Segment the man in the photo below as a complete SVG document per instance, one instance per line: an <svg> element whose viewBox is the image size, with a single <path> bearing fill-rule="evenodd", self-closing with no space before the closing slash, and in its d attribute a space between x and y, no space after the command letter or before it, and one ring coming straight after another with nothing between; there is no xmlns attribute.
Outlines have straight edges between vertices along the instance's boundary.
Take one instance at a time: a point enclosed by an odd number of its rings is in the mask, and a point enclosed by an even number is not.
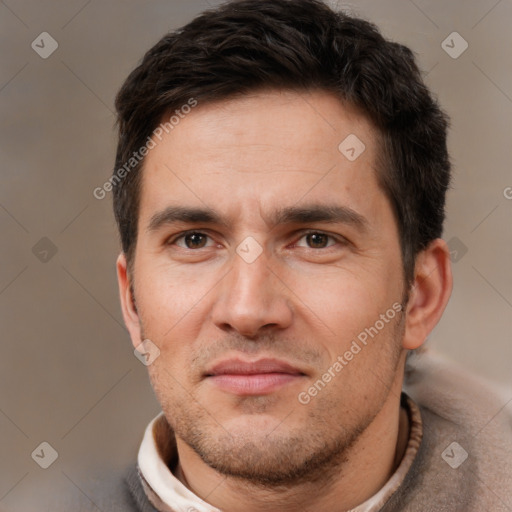
<svg viewBox="0 0 512 512"><path fill-rule="evenodd" d="M451 175L446 143L447 118L430 95L408 48L385 40L372 24L334 11L318 0L241 0L210 11L158 42L126 80L116 99L120 134L114 176L114 207L123 245L117 266L123 315L133 343L146 365L163 413L149 424L122 498L113 498L107 510L210 511L348 511L512 510L511 424L500 398L480 383L424 353L404 376L407 353L420 349L445 310L452 288L449 252L442 236L445 196Z"/></svg>

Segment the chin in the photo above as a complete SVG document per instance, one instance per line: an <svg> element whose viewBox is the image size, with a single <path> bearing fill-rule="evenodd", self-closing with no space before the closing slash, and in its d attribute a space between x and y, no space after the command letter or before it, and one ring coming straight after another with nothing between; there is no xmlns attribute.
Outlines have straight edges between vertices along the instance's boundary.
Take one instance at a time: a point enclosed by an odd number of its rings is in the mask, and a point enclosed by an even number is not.
<svg viewBox="0 0 512 512"><path fill-rule="evenodd" d="M256 421L251 424L239 425L229 431L199 442L192 447L205 463L221 474L258 486L269 487L277 487L314 481L325 478L327 467L333 468L343 461L346 443L335 443L330 445L309 435L295 434L289 431L260 429L260 422Z"/></svg>
<svg viewBox="0 0 512 512"><path fill-rule="evenodd" d="M276 411L275 413L251 414L237 414L227 418L222 422L222 426L234 437L238 437L250 442L256 442L260 440L270 441L269 437L274 433L274 437L289 436L296 426L286 419L286 413Z"/></svg>

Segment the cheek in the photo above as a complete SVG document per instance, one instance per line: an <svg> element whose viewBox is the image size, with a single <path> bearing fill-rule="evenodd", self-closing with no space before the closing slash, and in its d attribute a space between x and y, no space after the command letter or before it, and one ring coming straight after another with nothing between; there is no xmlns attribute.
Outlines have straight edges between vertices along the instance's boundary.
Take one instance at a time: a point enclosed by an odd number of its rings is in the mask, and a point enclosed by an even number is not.
<svg viewBox="0 0 512 512"><path fill-rule="evenodd" d="M306 322L311 338L310 342L322 347L331 360L335 359L337 355L344 352L345 348L372 316L376 310L374 303L375 299L368 290L363 281L345 272L339 270L328 273L324 272L315 276L296 273L287 277L292 284L296 314L300 323Z"/></svg>
<svg viewBox="0 0 512 512"><path fill-rule="evenodd" d="M185 346L195 339L204 321L204 309L208 296L212 291L218 279L214 272L206 273L183 269L177 270L167 265L158 266L151 268L148 264L146 268L141 264L140 271L136 274L138 282L142 284L137 287L136 292L137 305L145 336L151 339L158 340L161 349L170 349L175 350L177 346Z"/></svg>

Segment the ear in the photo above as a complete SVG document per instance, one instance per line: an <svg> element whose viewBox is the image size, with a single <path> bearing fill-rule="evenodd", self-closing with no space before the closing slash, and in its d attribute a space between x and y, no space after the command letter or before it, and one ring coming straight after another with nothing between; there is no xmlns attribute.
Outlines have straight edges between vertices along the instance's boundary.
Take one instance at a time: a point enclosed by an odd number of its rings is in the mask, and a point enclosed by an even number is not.
<svg viewBox="0 0 512 512"><path fill-rule="evenodd" d="M436 239L416 257L414 282L411 288L409 299L406 309L406 315L405 330L403 340L403 349L414 350L421 346L442 316L451 294L453 282L449 249L445 241L441 239Z"/></svg>
<svg viewBox="0 0 512 512"><path fill-rule="evenodd" d="M116 265L117 271L118 282L122 312L125 324L129 331L133 346L136 347L142 342L142 335L138 312L135 305L135 300L132 294L133 283L128 271L126 258L124 253L121 253L117 259Z"/></svg>

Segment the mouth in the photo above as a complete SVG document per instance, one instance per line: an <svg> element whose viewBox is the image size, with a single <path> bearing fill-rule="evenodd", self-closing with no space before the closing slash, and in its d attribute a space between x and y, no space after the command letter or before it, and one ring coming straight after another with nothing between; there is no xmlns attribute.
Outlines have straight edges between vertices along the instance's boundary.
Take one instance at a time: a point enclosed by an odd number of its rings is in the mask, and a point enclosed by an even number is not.
<svg viewBox="0 0 512 512"><path fill-rule="evenodd" d="M216 364L204 374L205 378L218 388L226 392L242 396L270 394L288 385L301 381L306 375L299 369L284 361L273 359L262 359L251 362L235 358L222 361Z"/></svg>

